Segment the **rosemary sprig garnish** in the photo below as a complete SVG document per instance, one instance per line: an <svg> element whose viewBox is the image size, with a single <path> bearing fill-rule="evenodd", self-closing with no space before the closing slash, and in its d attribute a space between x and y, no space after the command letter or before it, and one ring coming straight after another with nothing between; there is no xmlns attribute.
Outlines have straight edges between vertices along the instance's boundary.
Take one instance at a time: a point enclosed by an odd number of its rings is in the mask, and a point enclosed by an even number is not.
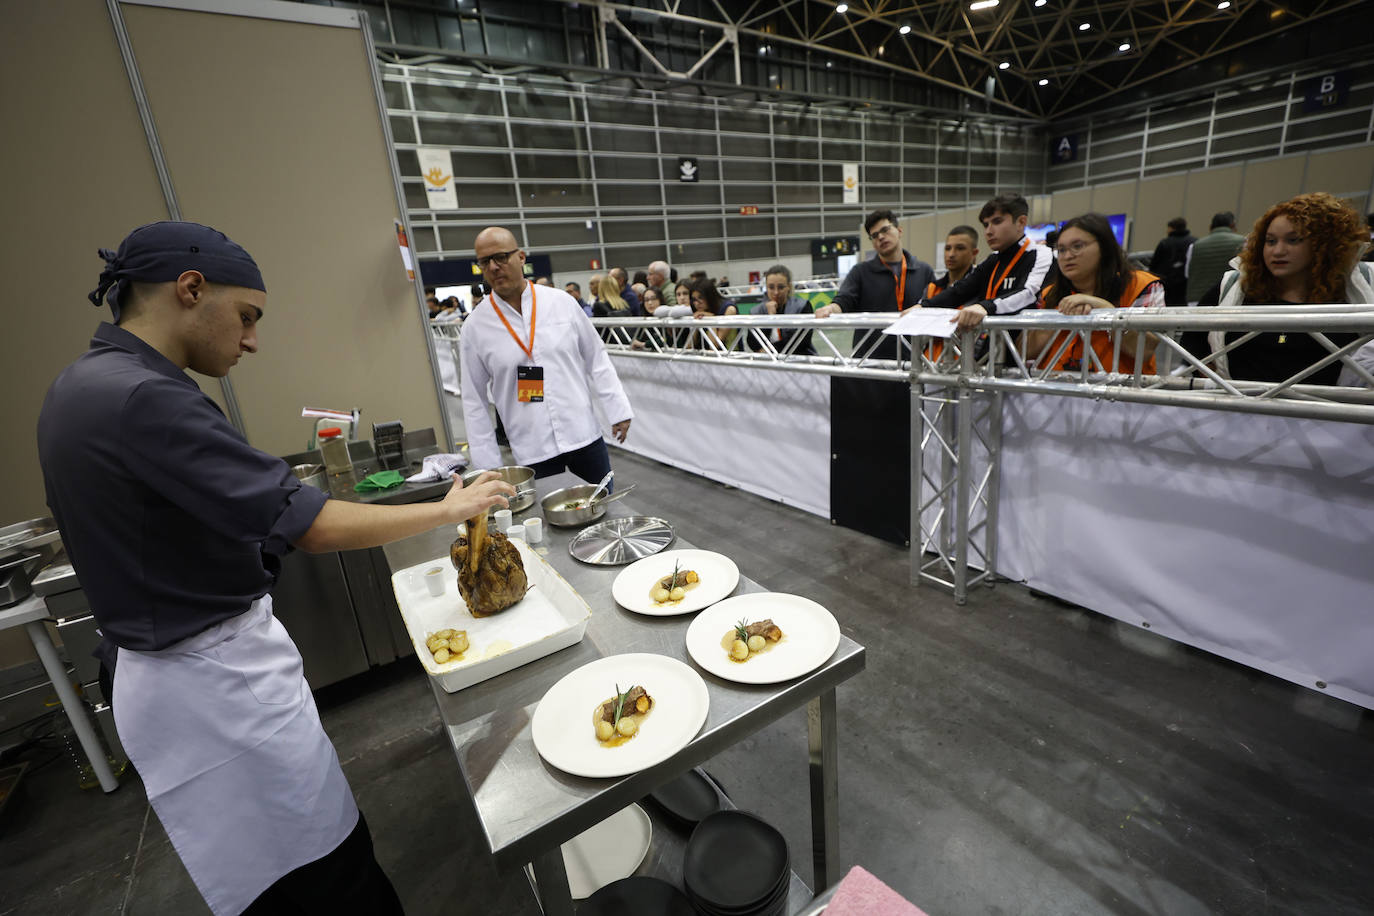
<svg viewBox="0 0 1374 916"><path fill-rule="evenodd" d="M747 642L749 637L747 630L748 623L747 618L743 618L737 622L735 629L737 638Z"/></svg>
<svg viewBox="0 0 1374 916"><path fill-rule="evenodd" d="M622 716L624 703L630 691L634 690L634 685L622 694L620 691L617 683L616 688L617 693L616 702L612 726L617 725Z"/></svg>

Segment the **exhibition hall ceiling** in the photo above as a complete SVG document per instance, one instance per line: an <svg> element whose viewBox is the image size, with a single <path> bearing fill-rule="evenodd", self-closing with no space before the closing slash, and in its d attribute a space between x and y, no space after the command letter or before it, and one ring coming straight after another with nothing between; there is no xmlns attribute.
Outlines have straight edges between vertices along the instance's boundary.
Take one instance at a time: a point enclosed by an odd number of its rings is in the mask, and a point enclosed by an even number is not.
<svg viewBox="0 0 1374 916"><path fill-rule="evenodd" d="M1370 3L1366 0L1000 0L852 0L848 3L815 0L630 0L626 2L576 3L561 1L588 11L599 8L610 41L643 37L643 54L651 56L654 31L690 29L738 35L741 49L752 48L759 54L818 51L843 59L858 60L986 100L991 111L1040 118L1056 118L1107 105L1124 92L1138 98L1157 79L1229 56L1234 62L1242 49ZM1206 79L1216 79L1216 68L1207 68Z"/></svg>

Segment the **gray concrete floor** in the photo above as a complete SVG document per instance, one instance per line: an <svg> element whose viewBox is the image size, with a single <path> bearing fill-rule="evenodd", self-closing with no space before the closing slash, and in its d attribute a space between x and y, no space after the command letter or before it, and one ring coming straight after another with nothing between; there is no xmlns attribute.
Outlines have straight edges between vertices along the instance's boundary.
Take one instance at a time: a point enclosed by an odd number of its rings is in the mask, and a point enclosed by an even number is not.
<svg viewBox="0 0 1374 916"><path fill-rule="evenodd" d="M637 483L636 505L672 520L685 538L735 558L743 573L777 590L805 593L832 609L846 634L868 648L867 670L839 690L841 864L861 864L935 916L962 914L1353 914L1374 912L1374 724L1362 710L1087 612L1033 596L1015 583L977 589L963 608L941 591L908 587L908 552L802 513L625 453L613 453L619 484ZM406 659L319 692L321 714L408 913L534 916L538 909L522 874L496 874L462 792L422 669ZM59 750L31 755L35 766L0 818L0 913L193 914L206 912L134 776L111 796L78 789L72 764ZM798 711L709 763L739 804L775 822L790 842L795 868L810 880L804 713Z"/></svg>

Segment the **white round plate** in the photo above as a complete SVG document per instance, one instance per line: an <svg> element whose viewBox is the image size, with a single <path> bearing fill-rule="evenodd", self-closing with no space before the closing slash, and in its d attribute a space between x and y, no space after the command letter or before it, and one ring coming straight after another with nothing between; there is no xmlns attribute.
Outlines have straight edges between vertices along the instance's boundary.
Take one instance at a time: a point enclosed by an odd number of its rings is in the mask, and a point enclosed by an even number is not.
<svg viewBox="0 0 1374 916"><path fill-rule="evenodd" d="M688 664L666 656L645 653L610 656L584 665L555 683L539 702L531 721L531 733L537 751L547 763L569 774L593 778L617 777L632 774L665 760L687 745L700 732L710 704L706 683ZM654 700L654 707L634 738L617 747L604 747L596 740L592 718L598 704L615 695L617 685L623 691L635 685L643 686Z"/></svg>
<svg viewBox="0 0 1374 916"><path fill-rule="evenodd" d="M632 804L561 845L561 850L572 898L578 900L587 898L605 885L632 876L643 861L650 847L652 834L650 818L639 805Z"/></svg>
<svg viewBox="0 0 1374 916"><path fill-rule="evenodd" d="M696 612L730 595L739 582L738 566L729 558L716 552L693 549L680 549L659 553L639 560L622 570L613 582L612 593L617 603L631 611L651 616L675 616ZM660 605L653 601L649 593L655 582L672 574L677 563L682 570L696 570L701 578L697 586L688 591L681 603Z"/></svg>
<svg viewBox="0 0 1374 916"><path fill-rule="evenodd" d="M811 672L826 662L838 647L840 631L837 621L827 609L808 598L784 593L753 593L726 599L705 610L692 621L686 633L686 648L691 658L704 669L722 678L740 683L765 684L789 680ZM733 661L721 646L722 637L742 618L750 623L770 618L783 632L783 639L768 650L742 662Z"/></svg>

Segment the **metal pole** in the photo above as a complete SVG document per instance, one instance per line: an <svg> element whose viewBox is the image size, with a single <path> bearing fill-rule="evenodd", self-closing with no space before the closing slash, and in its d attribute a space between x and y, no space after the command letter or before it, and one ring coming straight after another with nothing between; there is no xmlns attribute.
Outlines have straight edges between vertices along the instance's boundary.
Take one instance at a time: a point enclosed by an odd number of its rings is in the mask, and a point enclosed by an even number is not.
<svg viewBox="0 0 1374 916"><path fill-rule="evenodd" d="M813 882L817 890L837 883L841 876L839 867L837 720L836 691L832 687L807 703L809 781L812 823Z"/></svg>
<svg viewBox="0 0 1374 916"><path fill-rule="evenodd" d="M111 769L103 748L86 713L82 700L77 695L67 674L66 668L59 657L43 622L39 620L26 623L25 627L31 641L68 717L82 749L86 754L103 790L107 793L115 791L119 785Z"/></svg>
<svg viewBox="0 0 1374 916"><path fill-rule="evenodd" d="M954 544L951 526L955 507L951 504L949 482L955 471L955 464L958 458L950 454L950 445L955 440L953 392L951 387L942 387L938 409L941 455L941 473L939 485L941 489L940 501L941 505L938 550L941 555L947 558L953 553Z"/></svg>
<svg viewBox="0 0 1374 916"><path fill-rule="evenodd" d="M401 178L396 158L394 139L391 131L383 87L367 12L358 10L359 24L383 133L386 157L390 170L400 218L407 239L414 245L415 236L410 221ZM421 320L420 326L423 332L439 409L445 451L453 450L455 443L444 393L442 378L438 364L437 351L430 328L423 281L417 249L412 247L413 278L412 283ZM455 372L458 364L455 358Z"/></svg>
<svg viewBox="0 0 1374 916"><path fill-rule="evenodd" d="M106 0L107 8L148 144L170 220L179 222L182 217L166 158L161 146L151 108L137 63L118 0ZM227 375L219 379L227 419L246 440L247 434L245 423L230 379Z"/></svg>
<svg viewBox="0 0 1374 916"><path fill-rule="evenodd" d="M963 383L974 372L974 350L977 332L971 330L961 332L961 383L958 388L956 420L957 426L957 448L955 502L956 506L956 554L954 592L956 604L963 605L967 600L969 517L970 513L970 463L972 416L972 389Z"/></svg>
<svg viewBox="0 0 1374 916"><path fill-rule="evenodd" d="M987 458L989 465L987 491L987 508L985 518L985 536L987 571L986 584L991 588L996 571L998 540L998 510L1000 495L1000 472L1001 468L1004 394L999 391L991 394L992 402L988 415L987 446Z"/></svg>
<svg viewBox="0 0 1374 916"><path fill-rule="evenodd" d="M920 381L916 373L917 361L913 359L910 371L909 389L911 478L909 508L910 515L908 544L910 553L910 581L913 586L919 586L921 578L920 572L924 557L924 531L922 520L921 506L924 488L924 447L925 415L923 409L924 384Z"/></svg>

